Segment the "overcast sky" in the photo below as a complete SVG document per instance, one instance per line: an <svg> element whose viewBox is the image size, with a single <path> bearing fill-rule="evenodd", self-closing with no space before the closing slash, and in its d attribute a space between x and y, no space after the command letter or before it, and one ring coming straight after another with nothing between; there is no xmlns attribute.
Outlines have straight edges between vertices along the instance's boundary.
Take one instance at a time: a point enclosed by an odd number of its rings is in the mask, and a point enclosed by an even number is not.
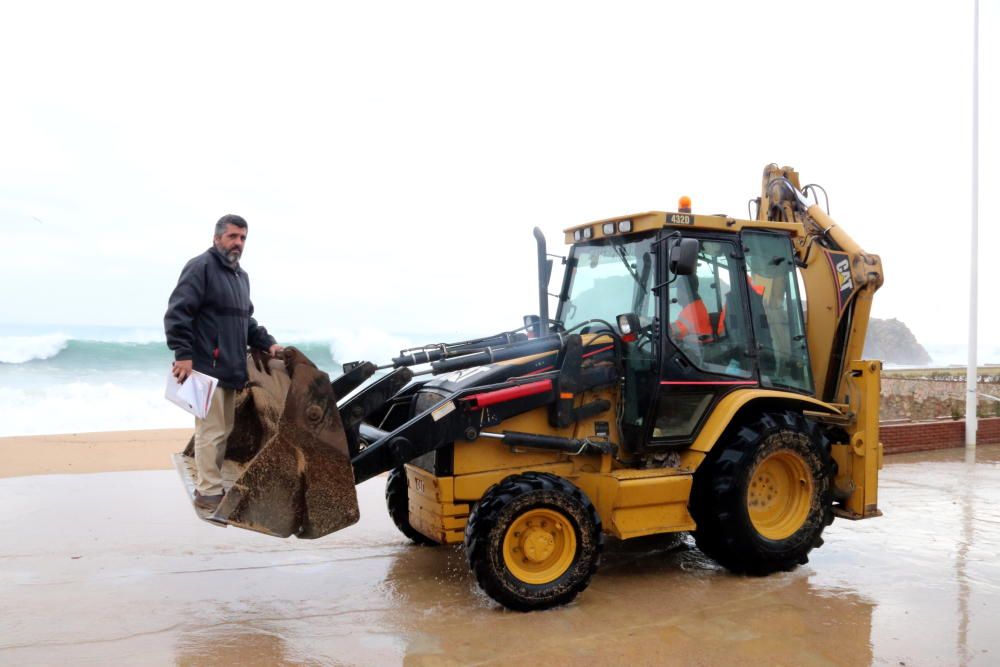
<svg viewBox="0 0 1000 667"><path fill-rule="evenodd" d="M5 3L0 14L0 324L107 324L157 328L182 263L209 246L213 222L225 212L241 213L251 224L245 258L259 319L277 333L367 328L392 333L493 333L536 311L533 226L543 227L553 249L563 250L561 229L581 222L645 210L673 210L680 195L690 195L696 211L746 217L746 201L759 194L761 169L769 162L791 165L828 191L832 216L867 249L883 258L887 282L876 298L875 315L905 320L924 343L964 342L967 336L971 153L972 2L596 2L144 3ZM997 129L1000 2L983 0L981 20L980 340L998 342L1000 317L995 288L1000 282Z"/></svg>

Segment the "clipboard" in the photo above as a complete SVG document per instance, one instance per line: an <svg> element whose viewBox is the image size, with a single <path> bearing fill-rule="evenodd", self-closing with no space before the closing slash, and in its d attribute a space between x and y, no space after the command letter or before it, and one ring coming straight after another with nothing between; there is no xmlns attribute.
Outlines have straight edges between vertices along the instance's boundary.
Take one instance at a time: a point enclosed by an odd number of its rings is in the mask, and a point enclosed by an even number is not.
<svg viewBox="0 0 1000 667"><path fill-rule="evenodd" d="M218 384L218 379L193 370L183 383L178 383L172 373L168 373L165 391L165 398L179 407L198 418L203 419L207 416L213 394Z"/></svg>

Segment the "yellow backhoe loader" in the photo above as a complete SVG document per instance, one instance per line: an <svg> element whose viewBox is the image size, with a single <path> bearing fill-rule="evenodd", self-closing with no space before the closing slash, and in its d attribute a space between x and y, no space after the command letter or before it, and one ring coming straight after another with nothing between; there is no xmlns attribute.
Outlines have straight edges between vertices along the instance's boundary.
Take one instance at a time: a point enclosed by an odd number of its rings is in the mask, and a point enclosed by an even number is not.
<svg viewBox="0 0 1000 667"><path fill-rule="evenodd" d="M569 248L555 315L550 318L548 285L553 263L536 228L539 310L518 329L479 339L407 349L381 367L366 361L347 364L333 381L299 352L289 349L282 361L251 359L251 383L238 402L237 425L227 448L225 500L206 520L284 537L319 538L358 521L355 485L385 472L387 509L403 535L422 545L463 543L470 567L483 591L508 608L527 611L565 604L586 588L599 562L606 534L622 539L690 530L700 550L733 572L761 575L802 565L835 516L856 520L877 516L877 482L882 452L878 437L880 362L860 360L873 296L883 280L880 258L863 251L818 203L819 185L801 186L796 171L772 164L765 168L760 196L750 200L749 219L693 213L684 199L676 212L645 212L576 226L564 231ZM174 459L191 493L193 466L191 445Z"/></svg>

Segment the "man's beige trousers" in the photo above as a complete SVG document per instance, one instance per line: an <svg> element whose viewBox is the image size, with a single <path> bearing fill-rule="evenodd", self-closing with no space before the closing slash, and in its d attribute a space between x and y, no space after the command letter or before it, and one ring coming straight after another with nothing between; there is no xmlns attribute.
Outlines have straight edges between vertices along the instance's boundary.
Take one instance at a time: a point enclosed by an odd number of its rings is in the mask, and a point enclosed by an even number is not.
<svg viewBox="0 0 1000 667"><path fill-rule="evenodd" d="M208 413L204 419L196 418L196 424L194 450L197 473L196 488L201 495L217 495L223 493L223 482L221 469L225 456L227 439L234 427L235 397L235 390L217 387L213 395Z"/></svg>

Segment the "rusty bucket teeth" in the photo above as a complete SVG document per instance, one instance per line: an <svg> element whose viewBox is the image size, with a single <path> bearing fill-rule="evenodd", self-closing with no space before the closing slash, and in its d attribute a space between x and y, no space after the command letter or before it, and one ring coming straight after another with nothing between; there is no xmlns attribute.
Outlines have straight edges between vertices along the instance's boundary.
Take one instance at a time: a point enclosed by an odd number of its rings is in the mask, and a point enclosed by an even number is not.
<svg viewBox="0 0 1000 667"><path fill-rule="evenodd" d="M248 363L250 393L260 425L259 430L237 423L234 432L259 433L261 446L231 487L214 516L228 524L281 537L318 538L357 522L359 515L353 472L346 438L329 377L298 350L288 348L283 361L252 359ZM250 419L248 411L242 411L243 418Z"/></svg>

